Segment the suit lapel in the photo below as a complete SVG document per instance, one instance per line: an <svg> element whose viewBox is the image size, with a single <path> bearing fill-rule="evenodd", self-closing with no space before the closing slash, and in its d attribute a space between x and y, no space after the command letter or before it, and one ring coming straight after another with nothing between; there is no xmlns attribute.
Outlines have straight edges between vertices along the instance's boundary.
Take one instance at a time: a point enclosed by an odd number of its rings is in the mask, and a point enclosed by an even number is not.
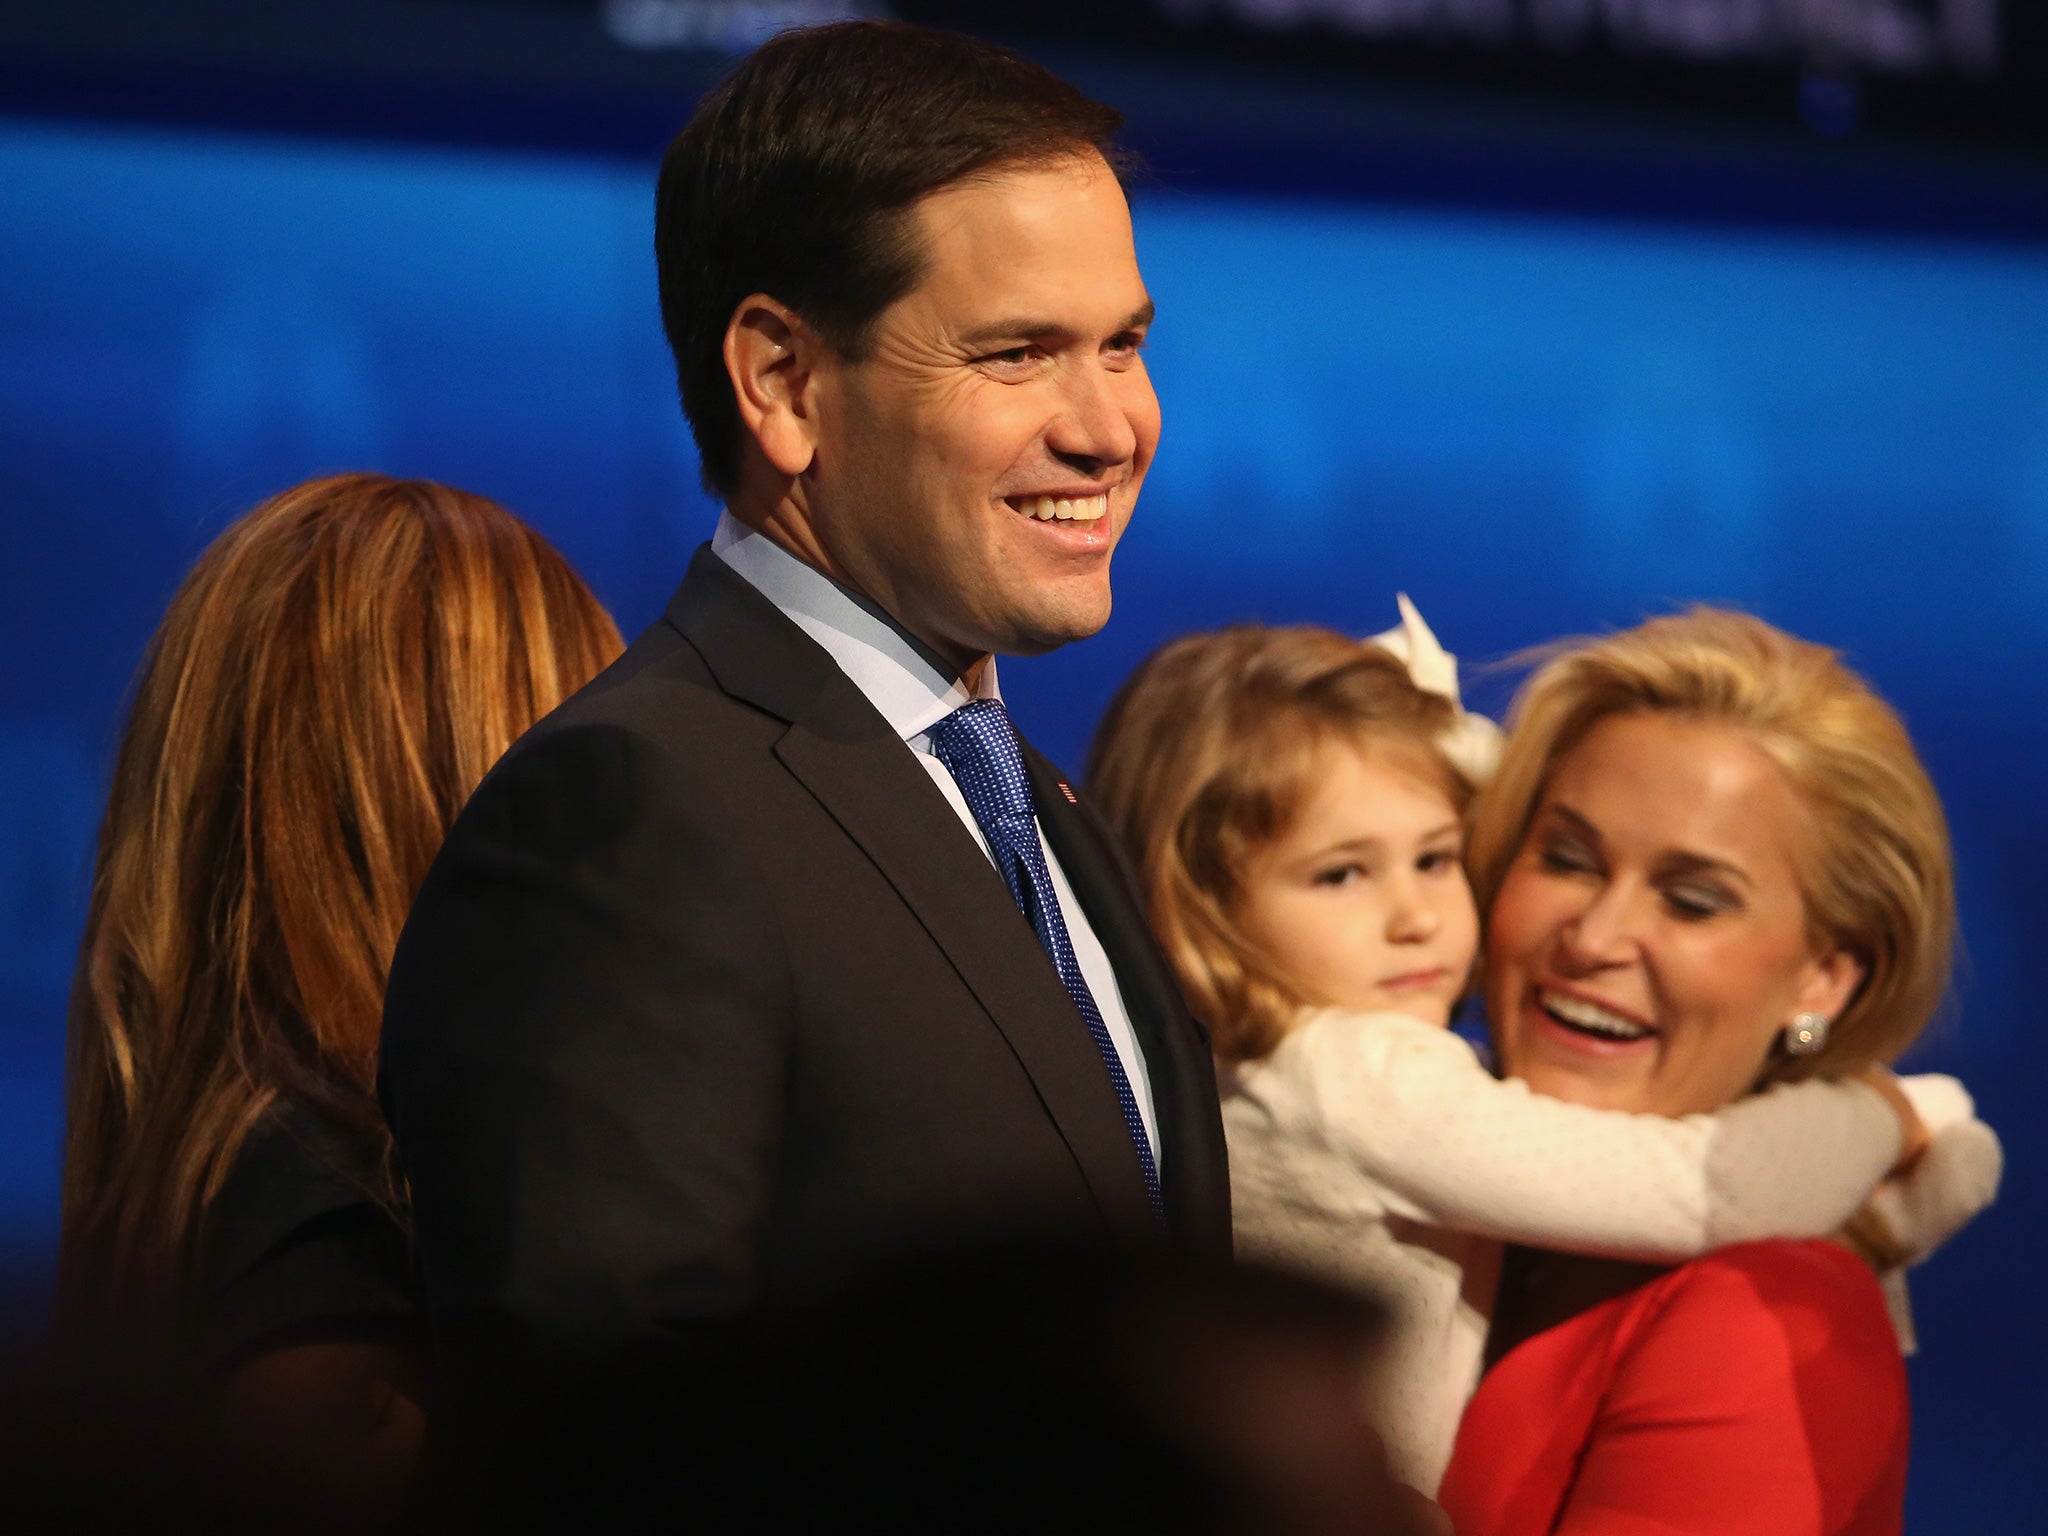
<svg viewBox="0 0 2048 1536"><path fill-rule="evenodd" d="M727 692L790 722L775 748L777 757L883 874L980 1003L1019 1060L1099 1203L1119 1230L1137 1230L1150 1221L1142 1176L1103 1063L1054 970L995 870L912 753L829 655L706 548L699 552L668 614Z"/></svg>
<svg viewBox="0 0 2048 1536"><path fill-rule="evenodd" d="M1162 1149L1163 1194L1177 1243L1197 1250L1228 1252L1227 1213L1218 1234L1214 1213L1228 1210L1228 1193L1213 1062L1205 1035L1189 1014L1146 920L1136 886L1106 827L1093 815L1055 766L1026 744L1024 753L1042 828L1114 969L1123 1000L1145 1055Z"/></svg>

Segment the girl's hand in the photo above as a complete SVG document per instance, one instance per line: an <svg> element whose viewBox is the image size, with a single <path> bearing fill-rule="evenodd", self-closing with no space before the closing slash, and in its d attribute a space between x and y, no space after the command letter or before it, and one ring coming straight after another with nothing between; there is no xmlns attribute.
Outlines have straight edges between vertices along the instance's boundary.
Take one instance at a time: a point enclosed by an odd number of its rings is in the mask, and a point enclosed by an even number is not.
<svg viewBox="0 0 2048 1536"><path fill-rule="evenodd" d="M1921 1130L1918 1144L1901 1157L1900 1169L1881 1183L1840 1236L1881 1273L1924 1259L1994 1201L2002 1175L2002 1149L1992 1128L1976 1117L1970 1096L1956 1080L1938 1074L1896 1079L1886 1072L1874 1086L1890 1100L1895 1093L1905 1100Z"/></svg>
<svg viewBox="0 0 2048 1536"><path fill-rule="evenodd" d="M1932 1134L1894 1074L1882 1067L1872 1066L1857 1073L1855 1078L1878 1092L1892 1108L1900 1120L1901 1132L1900 1152L1888 1177L1895 1179L1907 1175L1932 1142Z"/></svg>

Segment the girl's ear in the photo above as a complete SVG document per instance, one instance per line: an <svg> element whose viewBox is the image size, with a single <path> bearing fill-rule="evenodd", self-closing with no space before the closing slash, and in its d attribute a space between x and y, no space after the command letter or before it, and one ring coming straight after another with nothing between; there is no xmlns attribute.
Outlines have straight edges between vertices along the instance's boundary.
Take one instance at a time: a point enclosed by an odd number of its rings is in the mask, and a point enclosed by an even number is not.
<svg viewBox="0 0 2048 1536"><path fill-rule="evenodd" d="M793 479L808 470L817 451L815 372L825 344L793 310L765 294L755 293L740 301L726 329L723 352L742 424L776 472Z"/></svg>

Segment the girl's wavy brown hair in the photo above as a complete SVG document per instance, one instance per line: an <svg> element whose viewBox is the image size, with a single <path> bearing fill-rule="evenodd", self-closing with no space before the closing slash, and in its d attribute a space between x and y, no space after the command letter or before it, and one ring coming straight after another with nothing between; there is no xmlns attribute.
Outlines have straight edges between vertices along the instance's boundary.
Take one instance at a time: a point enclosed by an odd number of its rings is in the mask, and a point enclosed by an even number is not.
<svg viewBox="0 0 2048 1536"><path fill-rule="evenodd" d="M383 1137L373 1084L385 975L410 902L458 808L513 739L619 654L616 626L558 552L497 503L438 484L351 473L305 482L265 502L219 535L181 584L141 664L102 823L69 1029L59 1314L143 1336L174 1303L193 1232L252 1128L278 1099L301 1101ZM396 1183L380 1193L398 1210Z"/></svg>
<svg viewBox="0 0 2048 1536"><path fill-rule="evenodd" d="M1322 748L1341 741L1395 754L1403 766L1440 785L1461 812L1470 790L1435 745L1457 718L1450 701L1414 687L1402 662L1384 649L1316 626L1272 627L1246 624L1175 640L1148 658L1118 691L1096 734L1089 762L1088 785L1136 867L1151 921L1195 1015L1209 1028L1216 1055L1228 1060L1254 1060L1271 1052L1298 1009L1315 1003L1245 936L1231 914L1248 860L1263 844L1284 833L1306 799Z"/></svg>

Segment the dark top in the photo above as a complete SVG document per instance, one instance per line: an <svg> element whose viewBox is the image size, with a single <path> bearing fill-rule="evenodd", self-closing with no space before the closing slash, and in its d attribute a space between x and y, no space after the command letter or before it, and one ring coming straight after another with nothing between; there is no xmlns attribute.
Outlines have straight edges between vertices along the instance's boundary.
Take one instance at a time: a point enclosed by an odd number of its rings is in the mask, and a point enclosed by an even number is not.
<svg viewBox="0 0 2048 1536"><path fill-rule="evenodd" d="M351 1340L388 1344L419 1359L421 1325L406 1237L377 1196L382 1148L379 1138L303 1105L280 1102L250 1131L224 1187L203 1216L186 1293L187 1348L193 1369L221 1381L242 1364L265 1352L299 1343Z"/></svg>
<svg viewBox="0 0 2048 1536"><path fill-rule="evenodd" d="M403 1159L442 1392L471 1405L534 1373L648 1364L753 1308L819 1303L932 1248L1044 1240L1228 1257L1228 1182L1212 1058L1148 932L1136 890L1107 829L1048 761L1024 748L1039 821L1113 965L1145 1058L1158 1112L1166 1222L1156 1218L1105 1064L1051 962L996 871L913 754L823 648L705 548L666 612L612 667L514 745L461 812L418 896L394 959L384 1026L379 1089Z"/></svg>

